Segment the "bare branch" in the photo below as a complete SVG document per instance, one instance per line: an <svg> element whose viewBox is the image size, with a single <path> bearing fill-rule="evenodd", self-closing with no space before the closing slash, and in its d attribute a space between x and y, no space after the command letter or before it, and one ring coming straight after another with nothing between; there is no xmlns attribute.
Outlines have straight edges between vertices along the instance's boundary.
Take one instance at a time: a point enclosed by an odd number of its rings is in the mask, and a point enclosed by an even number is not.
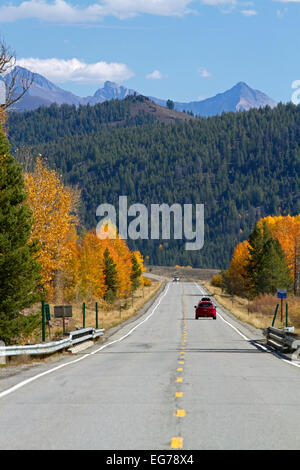
<svg viewBox="0 0 300 470"><path fill-rule="evenodd" d="M16 61L16 56L14 52L8 47L4 41L0 37L0 75L2 75L6 73L11 69L15 67Z"/></svg>
<svg viewBox="0 0 300 470"><path fill-rule="evenodd" d="M22 98L28 90L33 83L35 74L21 69L16 67L5 77L6 91L6 98L5 103L0 105L4 110L11 106Z"/></svg>
<svg viewBox="0 0 300 470"><path fill-rule="evenodd" d="M16 53L9 48L0 36L0 76L5 84L6 92L5 91L6 96L4 102L0 103L0 108L6 109L21 99L25 94L33 83L35 75L33 73L18 67L16 67Z"/></svg>

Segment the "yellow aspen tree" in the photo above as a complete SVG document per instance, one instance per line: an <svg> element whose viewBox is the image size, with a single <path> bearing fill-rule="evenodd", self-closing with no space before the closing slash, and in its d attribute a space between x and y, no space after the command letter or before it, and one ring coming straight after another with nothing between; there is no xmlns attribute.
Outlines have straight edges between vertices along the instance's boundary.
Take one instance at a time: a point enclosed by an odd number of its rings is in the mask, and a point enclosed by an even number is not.
<svg viewBox="0 0 300 470"><path fill-rule="evenodd" d="M36 161L34 169L32 173L26 173L24 176L26 188L28 195L27 203L32 211L34 220L32 232L32 239L38 239L40 243L40 249L39 260L42 265L42 281L44 286L48 293L48 300L52 300L55 296L60 288L60 278L66 264L70 251L70 246L69 242L74 234L72 229L77 222L76 210L79 198L78 192L74 189L65 186L57 172L48 168L46 164L39 155Z"/></svg>
<svg viewBox="0 0 300 470"><path fill-rule="evenodd" d="M94 230L87 233L81 243L80 252L81 256L80 263L80 287L82 296L90 299L97 298L101 298L105 295L106 288L104 280L103 267L103 262L104 247L102 241L97 236Z"/></svg>
<svg viewBox="0 0 300 470"><path fill-rule="evenodd" d="M118 296L122 297L126 297L130 293L131 289L131 276L132 262L131 253L125 241L119 237L117 231L117 227L108 220L107 223L102 225L101 229L97 233L98 237L100 237L105 250L107 248L108 248L110 255L115 263L118 274Z"/></svg>
<svg viewBox="0 0 300 470"><path fill-rule="evenodd" d="M0 106L0 127L2 131L5 135L7 135L6 126L5 128L7 119L7 114L4 108Z"/></svg>
<svg viewBox="0 0 300 470"><path fill-rule="evenodd" d="M74 299L77 303L81 298L80 292L81 274L82 269L81 264L81 258L82 254L81 246L78 241L78 237L74 229L74 235L68 243L68 248L69 254L66 261L64 268L63 277L63 293L64 299L68 302L72 302Z"/></svg>
<svg viewBox="0 0 300 470"><path fill-rule="evenodd" d="M125 241L117 236L116 240L110 240L114 248L116 255L116 260L117 268L119 275L119 293L120 297L124 297L128 296L131 290L131 278L132 260L131 253Z"/></svg>
<svg viewBox="0 0 300 470"><path fill-rule="evenodd" d="M248 282L246 278L246 270L245 268L249 258L249 244L247 240L236 246L234 251L230 265L226 271L226 275L227 283L229 283L232 292L238 295L246 295L249 289Z"/></svg>

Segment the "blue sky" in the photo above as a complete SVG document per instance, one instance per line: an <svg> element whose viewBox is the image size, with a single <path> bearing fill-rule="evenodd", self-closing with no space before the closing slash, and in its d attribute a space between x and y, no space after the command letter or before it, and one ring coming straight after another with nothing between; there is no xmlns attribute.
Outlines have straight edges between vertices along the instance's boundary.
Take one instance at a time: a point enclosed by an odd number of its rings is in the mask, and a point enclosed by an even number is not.
<svg viewBox="0 0 300 470"><path fill-rule="evenodd" d="M0 34L7 44L13 48L20 64L40 73L63 88L82 96L93 94L107 80L115 81L146 95L186 102L207 98L230 88L239 81L246 81L251 87L261 90L277 101L289 102L292 94L292 82L300 79L300 42L299 35L300 13L300 0L81 0L2 0L0 4Z"/></svg>

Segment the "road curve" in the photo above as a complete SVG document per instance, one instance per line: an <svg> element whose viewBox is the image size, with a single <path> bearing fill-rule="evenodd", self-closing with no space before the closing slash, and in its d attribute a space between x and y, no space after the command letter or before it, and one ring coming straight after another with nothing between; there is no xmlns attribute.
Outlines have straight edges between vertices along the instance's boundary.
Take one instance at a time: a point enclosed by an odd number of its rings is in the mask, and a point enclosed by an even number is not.
<svg viewBox="0 0 300 470"><path fill-rule="evenodd" d="M103 346L96 345L86 353L66 359L55 365L46 364L26 372L26 377L2 379L0 385L0 416L1 422L0 449L73 449L162 450L174 447L188 450L205 449L299 449L300 383L300 369L287 363L255 344L255 331L242 326L219 308L217 321L206 319L195 320L193 307L205 291L200 284L179 282L167 284L166 289L145 315L120 330Z"/></svg>

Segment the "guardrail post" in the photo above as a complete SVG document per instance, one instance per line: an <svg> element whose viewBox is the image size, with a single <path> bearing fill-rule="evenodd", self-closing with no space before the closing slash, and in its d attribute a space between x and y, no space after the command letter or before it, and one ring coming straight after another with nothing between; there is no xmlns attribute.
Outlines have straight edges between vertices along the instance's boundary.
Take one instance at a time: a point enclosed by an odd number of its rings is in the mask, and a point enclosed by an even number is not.
<svg viewBox="0 0 300 470"><path fill-rule="evenodd" d="M42 342L45 342L46 338L45 329L46 324L45 317L45 302L46 301L42 300Z"/></svg>
<svg viewBox="0 0 300 470"><path fill-rule="evenodd" d="M85 305L85 301L83 304L83 311L82 309L83 317L83 328L85 328L85 310L86 306Z"/></svg>
<svg viewBox="0 0 300 470"><path fill-rule="evenodd" d="M96 329L98 329L98 302L95 303L96 315Z"/></svg>

